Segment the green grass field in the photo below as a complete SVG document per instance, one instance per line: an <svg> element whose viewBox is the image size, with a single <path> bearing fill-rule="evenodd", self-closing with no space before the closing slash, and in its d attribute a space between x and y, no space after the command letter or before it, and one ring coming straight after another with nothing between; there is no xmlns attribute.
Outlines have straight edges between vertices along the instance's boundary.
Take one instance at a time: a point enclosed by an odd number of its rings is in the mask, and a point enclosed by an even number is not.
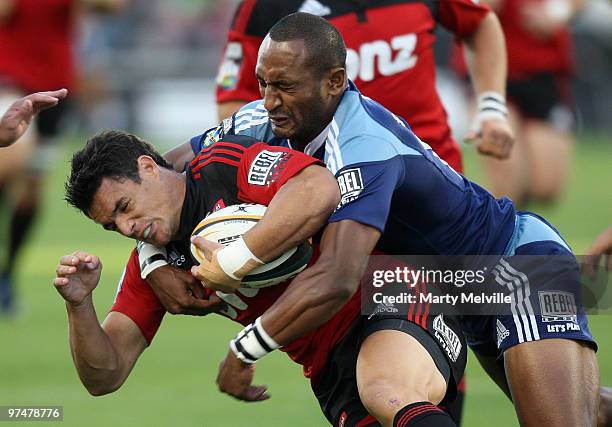
<svg viewBox="0 0 612 427"><path fill-rule="evenodd" d="M0 405L64 405L64 425L77 426L141 425L146 426L313 426L326 425L299 367L278 352L258 362L257 383L268 384L272 397L268 402L249 404L239 402L219 393L214 383L218 364L226 353L228 341L239 328L227 320L214 315L204 318L167 316L151 347L144 353L125 385L112 395L95 398L90 396L81 385L72 364L67 337L67 321L63 303L51 283L59 257L76 249L89 251L100 256L104 265L102 280L94 295L99 318L104 317L112 302L118 280L132 244L126 239L104 231L64 204L62 198L69 154L77 147L76 141L66 141L61 158L47 183L46 211L21 259L18 281L22 313L14 320L0 319ZM578 253L584 251L596 234L612 223L612 197L611 140L584 139L577 147L573 177L563 202L553 209L533 208L554 223ZM471 358L468 365L468 391L464 426L517 426L511 405ZM599 358L602 383L612 385L612 316L592 316L590 325L600 344ZM480 177L474 152L467 152L467 172L469 176Z"/></svg>

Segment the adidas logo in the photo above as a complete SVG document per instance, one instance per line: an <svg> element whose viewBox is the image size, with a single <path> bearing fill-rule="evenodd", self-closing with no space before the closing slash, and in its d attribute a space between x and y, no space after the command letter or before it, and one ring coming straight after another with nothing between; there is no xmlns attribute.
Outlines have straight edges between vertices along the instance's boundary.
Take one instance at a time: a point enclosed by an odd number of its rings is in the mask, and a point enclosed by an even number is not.
<svg viewBox="0 0 612 427"><path fill-rule="evenodd" d="M316 0L305 0L303 4L300 7L298 11L307 13L319 16L325 16L331 14L331 9L323 4Z"/></svg>

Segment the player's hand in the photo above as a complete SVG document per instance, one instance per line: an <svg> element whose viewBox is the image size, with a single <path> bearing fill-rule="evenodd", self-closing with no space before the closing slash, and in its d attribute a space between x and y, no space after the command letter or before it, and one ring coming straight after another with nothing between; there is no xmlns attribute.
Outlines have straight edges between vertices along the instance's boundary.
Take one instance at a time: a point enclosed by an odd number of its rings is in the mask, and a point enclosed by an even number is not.
<svg viewBox="0 0 612 427"><path fill-rule="evenodd" d="M605 260L604 264L608 272L612 272L612 227L610 227L599 235L587 251L586 256L583 262L583 271L594 281L597 275L597 270L602 256L604 256Z"/></svg>
<svg viewBox="0 0 612 427"><path fill-rule="evenodd" d="M74 254L62 256L56 270L56 277L53 282L57 290L66 301L74 305L80 305L90 295L97 285L99 281L102 268L102 263L98 257L81 251L77 251L73 253Z"/></svg>
<svg viewBox="0 0 612 427"><path fill-rule="evenodd" d="M208 298L206 291L199 280L195 279L189 272L175 268L169 265L165 265L154 270L148 275L146 280L149 284L160 301L167 311L173 314L181 314L203 316L211 313L220 311L226 307L226 303L213 293Z"/></svg>
<svg viewBox="0 0 612 427"><path fill-rule="evenodd" d="M199 266L192 267L191 271L193 276L197 279L201 281L204 286L209 289L226 293L234 293L241 285L241 281L234 279L224 272L217 260L217 252L225 246L198 236L193 236L190 241L203 253L205 258Z"/></svg>
<svg viewBox="0 0 612 427"><path fill-rule="evenodd" d="M14 102L4 114L0 120L0 146L8 146L17 140L24 134L33 118L41 110L55 106L59 101L67 96L68 91L64 89L53 91L33 93Z"/></svg>
<svg viewBox="0 0 612 427"><path fill-rule="evenodd" d="M465 137L465 141L469 143L475 143L479 154L490 156L499 159L507 159L510 155L514 142L514 135L507 120L493 119L483 120L480 124L480 131L477 133L472 131Z"/></svg>
<svg viewBox="0 0 612 427"><path fill-rule="evenodd" d="M254 386L252 383L255 371L255 364L247 364L238 359L230 349L225 359L221 362L216 382L220 391L240 400L250 402L254 402L266 400L270 398L267 387L265 386Z"/></svg>

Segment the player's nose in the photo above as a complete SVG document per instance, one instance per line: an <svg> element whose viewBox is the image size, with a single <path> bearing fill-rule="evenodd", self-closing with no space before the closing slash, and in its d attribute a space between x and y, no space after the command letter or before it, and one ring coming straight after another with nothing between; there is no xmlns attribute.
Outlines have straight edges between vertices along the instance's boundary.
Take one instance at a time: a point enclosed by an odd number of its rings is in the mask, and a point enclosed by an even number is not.
<svg viewBox="0 0 612 427"><path fill-rule="evenodd" d="M121 234L127 237L138 237L134 236L136 229L136 222L132 219L127 218L123 216L118 216L116 219L116 223L117 229Z"/></svg>
<svg viewBox="0 0 612 427"><path fill-rule="evenodd" d="M282 104L282 101L279 95L277 90L273 87L267 86L264 90L264 94L263 98L264 102L264 107L268 112L272 112Z"/></svg>

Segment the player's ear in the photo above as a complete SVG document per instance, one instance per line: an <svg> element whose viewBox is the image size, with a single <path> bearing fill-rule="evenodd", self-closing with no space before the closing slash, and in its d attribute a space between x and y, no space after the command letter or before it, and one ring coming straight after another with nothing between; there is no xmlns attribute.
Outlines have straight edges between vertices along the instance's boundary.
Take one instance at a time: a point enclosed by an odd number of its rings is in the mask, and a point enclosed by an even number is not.
<svg viewBox="0 0 612 427"><path fill-rule="evenodd" d="M155 161L149 156L145 155L141 155L138 159L138 164L139 174L141 178L146 176L155 177L159 176L159 167Z"/></svg>
<svg viewBox="0 0 612 427"><path fill-rule="evenodd" d="M341 67L335 67L329 71L328 88L330 95L335 96L342 94L346 86L346 81L347 77L345 68Z"/></svg>

